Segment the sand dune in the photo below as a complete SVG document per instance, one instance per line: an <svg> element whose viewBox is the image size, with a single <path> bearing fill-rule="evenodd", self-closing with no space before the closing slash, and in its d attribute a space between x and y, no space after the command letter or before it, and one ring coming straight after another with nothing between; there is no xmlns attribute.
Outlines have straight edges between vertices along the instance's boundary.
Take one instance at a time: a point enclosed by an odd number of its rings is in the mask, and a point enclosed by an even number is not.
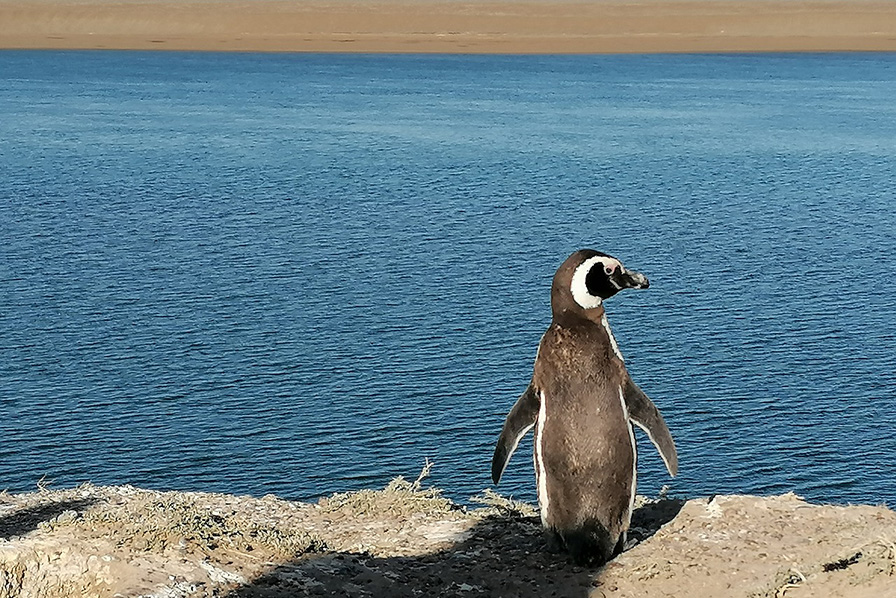
<svg viewBox="0 0 896 598"><path fill-rule="evenodd" d="M524 1L344 0L292 2L273 0L184 0L0 0L0 48L84 48L320 52L570 53L803 51L896 51L896 2L859 0L722 0L695 2L676 0Z"/></svg>

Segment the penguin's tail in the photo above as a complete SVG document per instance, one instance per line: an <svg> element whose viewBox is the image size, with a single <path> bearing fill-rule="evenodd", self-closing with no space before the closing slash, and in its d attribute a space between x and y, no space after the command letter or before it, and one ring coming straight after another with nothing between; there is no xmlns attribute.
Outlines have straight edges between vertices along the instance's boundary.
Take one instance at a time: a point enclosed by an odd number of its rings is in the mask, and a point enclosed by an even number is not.
<svg viewBox="0 0 896 598"><path fill-rule="evenodd" d="M590 521L576 529L559 532L568 551L576 564L595 567L603 565L622 552L625 542L625 532L614 538L604 525L597 521Z"/></svg>

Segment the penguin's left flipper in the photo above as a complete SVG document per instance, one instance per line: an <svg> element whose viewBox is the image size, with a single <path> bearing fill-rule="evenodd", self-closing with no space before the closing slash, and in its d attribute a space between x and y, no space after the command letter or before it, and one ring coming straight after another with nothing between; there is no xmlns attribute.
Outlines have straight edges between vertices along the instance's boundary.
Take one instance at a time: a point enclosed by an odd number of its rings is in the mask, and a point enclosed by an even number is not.
<svg viewBox="0 0 896 598"><path fill-rule="evenodd" d="M492 462L492 480L497 485L509 460L522 438L535 424L538 416L540 405L540 399L534 387L530 384L514 405L506 419L495 449Z"/></svg>
<svg viewBox="0 0 896 598"><path fill-rule="evenodd" d="M646 394L628 377L624 390L624 396L630 420L644 430L657 449L665 464L671 476L675 476L678 468L677 452L673 439L659 410Z"/></svg>

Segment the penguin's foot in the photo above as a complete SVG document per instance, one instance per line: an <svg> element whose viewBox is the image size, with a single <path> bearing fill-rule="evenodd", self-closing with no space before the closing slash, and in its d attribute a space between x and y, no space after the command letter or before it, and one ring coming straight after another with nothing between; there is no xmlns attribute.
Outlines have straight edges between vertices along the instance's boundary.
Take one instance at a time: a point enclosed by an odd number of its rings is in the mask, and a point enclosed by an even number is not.
<svg viewBox="0 0 896 598"><path fill-rule="evenodd" d="M550 554L559 554L565 552L566 548L565 543L560 535L556 532L552 530L546 530L545 537L546 551Z"/></svg>

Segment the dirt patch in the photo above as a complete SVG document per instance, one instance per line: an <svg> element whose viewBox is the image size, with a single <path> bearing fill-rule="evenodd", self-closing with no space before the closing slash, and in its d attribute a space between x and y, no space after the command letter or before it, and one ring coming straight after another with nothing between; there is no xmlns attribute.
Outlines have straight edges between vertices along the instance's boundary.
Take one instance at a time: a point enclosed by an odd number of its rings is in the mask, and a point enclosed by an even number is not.
<svg viewBox="0 0 896 598"><path fill-rule="evenodd" d="M285 501L272 496L258 498L202 493L157 492L130 487L96 487L88 485L69 490L0 495L0 598L115 597L175 598L188 597L267 598L305 596L520 596L597 597L711 596L718 598L896 597L896 514L884 507L811 505L792 494L774 497L722 496L687 501L642 499L633 519L632 547L600 570L574 566L564 554L548 550L534 508L491 493L481 495L477 509L460 506L442 497L438 490L398 478L383 490L340 493L311 504Z"/></svg>

